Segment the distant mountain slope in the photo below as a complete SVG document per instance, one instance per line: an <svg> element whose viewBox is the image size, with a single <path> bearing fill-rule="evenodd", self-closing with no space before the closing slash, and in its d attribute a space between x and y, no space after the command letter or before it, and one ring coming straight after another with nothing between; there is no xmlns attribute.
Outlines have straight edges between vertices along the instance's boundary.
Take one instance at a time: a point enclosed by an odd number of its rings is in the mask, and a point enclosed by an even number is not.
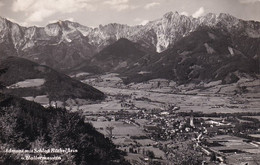
<svg viewBox="0 0 260 165"><path fill-rule="evenodd" d="M123 38L120 39L114 43L108 46L95 55L94 56L93 58L89 60L84 62L80 65L73 70L75 70L87 72L95 72L93 68L96 68L96 73L97 71L102 72L120 72L124 70L128 69L129 66L134 65L135 65L138 60L142 58L146 55L151 53L151 51L147 50L138 44L132 42L127 39Z"/></svg>
<svg viewBox="0 0 260 165"><path fill-rule="evenodd" d="M16 95L20 97L34 96L43 95L48 95L49 99L54 100L58 100L63 101L69 98L77 98L93 100L100 100L104 98L104 94L98 90L88 85L82 83L56 71L46 66L41 65L22 58L14 57L8 57L7 59L0 61L0 68L7 68L7 72L0 76L0 80L5 84L3 85L9 86L9 89L6 89L5 92ZM32 85L30 86L30 81L33 81ZM38 85L34 85L38 83Z"/></svg>
<svg viewBox="0 0 260 165"><path fill-rule="evenodd" d="M78 66L83 60L88 60L103 49L121 38L126 38L133 42L140 44L143 47L154 52L162 52L171 47L182 38L197 30L198 27L203 26L222 29L230 33L242 34L249 38L260 38L260 23L253 21L245 21L234 17L228 14L214 14L210 13L202 17L196 18L184 16L176 12L169 12L159 19L151 21L145 25L131 26L113 23L106 25L100 25L99 27L93 28L87 27L74 22L66 21L61 21L50 24L44 27L24 27L0 17L0 48L1 58L5 56L12 56L16 55L22 57L35 61L40 64L43 64L59 70L66 70Z"/></svg>
<svg viewBox="0 0 260 165"><path fill-rule="evenodd" d="M129 77L124 82L140 82L155 78L162 78L171 79L181 83L196 82L218 80L223 80L224 83L229 83L238 80L234 72L242 72L250 74L259 73L259 43L260 43L258 38L254 39L240 34L240 36L232 35L227 31L221 29L202 27L201 28L180 40L171 48L163 52L157 57L150 60L146 66L142 64L139 66L132 67L121 75L124 77ZM249 50L254 49L254 54ZM239 38L244 40L240 42ZM243 45L240 43L242 42L246 43Z"/></svg>
<svg viewBox="0 0 260 165"><path fill-rule="evenodd" d="M11 96L0 94L0 141L1 149L30 150L64 149L68 148L77 152L72 153L44 154L25 154L32 157L36 156L51 157L60 156L62 160L44 162L44 164L76 164L107 165L124 165L129 164L124 160L122 151L117 150L114 144L100 133L96 131L92 125L88 123L84 123L84 118L76 113L70 113L65 110L52 108L46 109L34 102L27 101L23 99ZM28 164L29 161L20 159L26 155L22 154L11 154L3 152L0 152L0 164ZM32 160L29 164L42 164L39 160Z"/></svg>

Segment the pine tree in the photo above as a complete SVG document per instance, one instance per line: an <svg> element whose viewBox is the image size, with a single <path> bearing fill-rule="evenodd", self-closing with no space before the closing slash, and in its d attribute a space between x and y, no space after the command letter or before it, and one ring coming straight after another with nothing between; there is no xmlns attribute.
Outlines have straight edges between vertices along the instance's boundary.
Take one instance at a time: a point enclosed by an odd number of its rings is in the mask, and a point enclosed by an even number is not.
<svg viewBox="0 0 260 165"><path fill-rule="evenodd" d="M7 70L6 68L5 68L1 68L0 71L0 76L8 71ZM0 82L0 90L4 89L5 88L5 84L4 86L2 82Z"/></svg>

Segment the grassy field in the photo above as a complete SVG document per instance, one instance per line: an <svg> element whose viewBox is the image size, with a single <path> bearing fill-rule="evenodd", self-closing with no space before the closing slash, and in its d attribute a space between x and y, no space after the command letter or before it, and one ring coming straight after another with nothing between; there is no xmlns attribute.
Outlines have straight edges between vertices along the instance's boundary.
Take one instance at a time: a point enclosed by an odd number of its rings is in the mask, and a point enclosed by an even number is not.
<svg viewBox="0 0 260 165"><path fill-rule="evenodd" d="M98 113L104 111L114 111L114 112L118 111L122 109L121 104L120 105L119 100L110 100L108 101L104 101L100 103L96 104L91 104L83 105L78 108L82 109L85 112L89 112Z"/></svg>
<svg viewBox="0 0 260 165"><path fill-rule="evenodd" d="M247 150L251 150L251 151L259 149L258 147L250 143L244 142L243 140L245 139L233 136L225 135L218 135L220 136L216 136L209 139L212 141L215 141L224 146L212 147L211 148L218 151L225 150L229 150L233 149L240 150L246 152ZM260 152L257 152L254 154L258 154Z"/></svg>
<svg viewBox="0 0 260 165"><path fill-rule="evenodd" d="M194 112L213 113L226 113L249 112L260 112L260 96L257 88L260 87L260 85L255 79L254 81L245 79L233 84L228 84L224 85L219 81L202 84L202 87L196 88L195 84L182 85L178 86L172 82L167 82L170 84L155 88L156 84L156 80L152 82L117 86L122 80L112 77L117 75L109 74L100 78L100 82L92 80L94 87L105 93L108 97L102 103L80 106L80 107L85 112L95 113L124 110L128 109L121 106L121 101L129 103L129 101L134 104L134 106L137 110L144 109L150 110L153 109L159 109L164 110L166 104L172 104L181 108L176 112L190 112L192 109ZM140 149L150 150L154 152L156 157L160 157L165 158L165 153L157 148L153 147L154 141L150 139L135 140L130 138L132 136L140 136L145 134L142 130L142 126L150 122L145 119L136 119L135 122L141 125L139 128L135 125L123 123L122 121L114 121L110 122L106 121L93 121L92 124L96 129L107 136L106 126L113 126L113 142L121 147L120 149L129 151L129 146L133 146L136 144L140 144L139 150ZM249 143L243 142L242 138L225 135L226 136L216 136L211 140L218 141L224 146L211 148L215 150L222 150L235 149L255 155L259 156L259 148ZM140 158L144 157L139 153L137 154L129 154L129 158L141 162ZM241 160L239 156L229 157L230 164L235 164ZM247 86L248 91L244 93L238 93L239 85L243 85ZM243 158L243 154L237 154L232 155L239 155ZM211 118L217 120L222 118ZM131 108L127 110L131 113ZM243 119L239 121L246 122ZM162 80L161 84L166 81Z"/></svg>
<svg viewBox="0 0 260 165"><path fill-rule="evenodd" d="M250 134L251 138L252 137L260 138L260 134Z"/></svg>
<svg viewBox="0 0 260 165"><path fill-rule="evenodd" d="M225 94L210 94L200 93L196 95L182 94L176 94L162 93L145 91L141 90L129 89L124 89L109 87L99 87L95 86L100 90L104 92L109 95L115 96L121 94L131 96L138 98L142 97L151 100L150 102L144 101L135 101L136 106L141 108L145 108L149 109L156 108L160 109L163 108L163 104L174 104L181 107L180 111L187 112L191 110L195 112L212 113L216 112L219 113L225 113L248 112L259 112L260 102L260 97L248 97L245 95L237 96Z"/></svg>
<svg viewBox="0 0 260 165"><path fill-rule="evenodd" d="M45 79L26 79L26 80L18 82L14 84L9 86L9 88L24 88L33 87L37 87L41 86L45 83Z"/></svg>
<svg viewBox="0 0 260 165"><path fill-rule="evenodd" d="M42 104L48 104L49 103L49 99L47 95L41 95L43 96L38 96L33 100L36 102Z"/></svg>
<svg viewBox="0 0 260 165"><path fill-rule="evenodd" d="M106 127L110 126L114 127L113 132L113 136L138 136L145 135L145 133L139 128L134 125L130 124L127 124L120 121L93 121L91 122L96 129L97 127L97 130L106 135L107 134L106 129Z"/></svg>
<svg viewBox="0 0 260 165"><path fill-rule="evenodd" d="M49 103L49 99L47 95L42 95L40 96L36 96L35 98L31 96L28 97L24 97L24 99L31 101L37 102L38 103L42 105L50 104Z"/></svg>

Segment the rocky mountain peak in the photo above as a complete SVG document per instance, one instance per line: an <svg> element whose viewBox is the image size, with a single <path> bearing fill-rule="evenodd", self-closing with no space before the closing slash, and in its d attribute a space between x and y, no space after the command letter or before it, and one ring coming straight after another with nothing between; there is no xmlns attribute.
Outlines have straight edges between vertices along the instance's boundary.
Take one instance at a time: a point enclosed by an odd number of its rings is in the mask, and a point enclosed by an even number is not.
<svg viewBox="0 0 260 165"><path fill-rule="evenodd" d="M229 14L224 13L220 13L218 16L218 18L220 21L221 22L225 24L227 26L231 26L229 25L233 26L239 23L241 21L239 19Z"/></svg>
<svg viewBox="0 0 260 165"><path fill-rule="evenodd" d="M160 22L169 22L171 24L180 24L184 23L189 22L191 21L191 17L188 17L184 15L181 15L177 12L168 12L170 13L166 13L163 17L164 18L160 19Z"/></svg>
<svg viewBox="0 0 260 165"><path fill-rule="evenodd" d="M0 16L0 22L3 22L4 20L4 18Z"/></svg>
<svg viewBox="0 0 260 165"><path fill-rule="evenodd" d="M171 12L173 11L169 12L163 15L163 18L168 19L172 19L174 17L179 17L180 16L178 12L177 11L175 12Z"/></svg>
<svg viewBox="0 0 260 165"><path fill-rule="evenodd" d="M5 18L0 17L0 32L7 28L9 28L9 25L12 24L10 21Z"/></svg>
<svg viewBox="0 0 260 165"><path fill-rule="evenodd" d="M154 20L143 26L130 26L116 23L112 23L94 28L87 27L75 22L67 21L59 21L55 23L51 23L44 27L26 28L12 23L3 18L0 18L0 35L3 37L0 40L0 45L6 43L12 43L10 46L17 50L21 55L19 56L28 55L31 60L32 56L31 54L40 54L44 52L53 57L59 56L58 61L65 58L68 61L76 61L72 63L77 65L77 60L87 59L118 40L121 38L126 38L131 41L139 44L147 49L159 52L161 52L169 48L182 38L197 30L198 27L203 27L220 28L230 33L233 33L250 36L252 38L256 38L260 37L260 23L252 21L245 21L236 18L228 14L216 14L210 13L198 18L194 18L181 15L177 12L168 12L160 19ZM32 57L34 58L41 58L45 61L46 57ZM56 47L50 52L50 47ZM39 50L34 47L42 47ZM65 52L65 47L69 48ZM70 65L65 63L62 65Z"/></svg>
<svg viewBox="0 0 260 165"><path fill-rule="evenodd" d="M227 13L220 13L218 16L219 19L232 20L239 20L237 18Z"/></svg>

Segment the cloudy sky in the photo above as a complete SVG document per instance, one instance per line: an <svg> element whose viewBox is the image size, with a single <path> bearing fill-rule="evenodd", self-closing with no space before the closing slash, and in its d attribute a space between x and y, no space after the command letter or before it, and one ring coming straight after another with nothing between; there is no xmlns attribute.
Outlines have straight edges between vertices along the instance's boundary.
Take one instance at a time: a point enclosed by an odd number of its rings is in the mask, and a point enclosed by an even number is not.
<svg viewBox="0 0 260 165"><path fill-rule="evenodd" d="M170 11L176 11L182 14L190 16L197 17L204 15L209 12L214 13L228 13L242 19L260 21L260 0L0 0L0 16L25 26L35 25L40 26L44 26L52 22L59 20L69 20L77 22L87 26L95 27L101 24L114 23L119 23L131 25L144 24L149 20L154 20L161 17L166 13Z"/></svg>

